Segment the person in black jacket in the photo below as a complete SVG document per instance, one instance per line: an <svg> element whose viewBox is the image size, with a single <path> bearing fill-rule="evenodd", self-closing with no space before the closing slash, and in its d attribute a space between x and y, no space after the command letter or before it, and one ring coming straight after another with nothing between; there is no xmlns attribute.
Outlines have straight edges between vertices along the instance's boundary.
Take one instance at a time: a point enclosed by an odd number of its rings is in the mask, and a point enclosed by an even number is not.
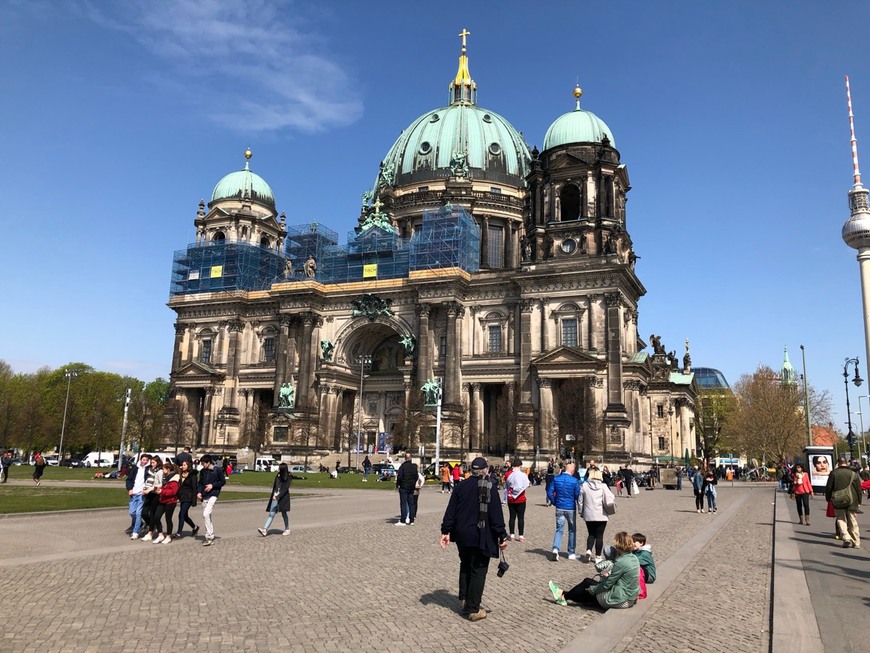
<svg viewBox="0 0 870 653"><path fill-rule="evenodd" d="M411 514L411 503L414 499L414 495L419 473L418 466L412 462L412 457L410 453L405 453L405 460L399 467L396 478L396 486L399 492L400 498L400 520L394 525L401 526L412 523Z"/></svg>
<svg viewBox="0 0 870 653"><path fill-rule="evenodd" d="M185 523L191 527L193 537L197 535L199 528L188 515L190 508L196 506L197 482L197 472L193 466L192 462L185 459L179 465L181 479L178 492L179 512L178 532L174 536L176 540L182 538L182 530Z"/></svg>
<svg viewBox="0 0 870 653"><path fill-rule="evenodd" d="M456 543L460 559L459 594L462 609L471 621L478 621L485 618L488 613L480 606L490 559L498 557L499 550L507 547L508 541L498 488L489 478L487 460L478 456L472 463L472 477L466 482L459 484L451 495L441 526L440 544L444 550L451 541Z"/></svg>
<svg viewBox="0 0 870 653"><path fill-rule="evenodd" d="M212 457L207 454L202 457L201 462L203 468L200 474L197 489L197 498L203 503L203 518L206 529L203 546L209 546L213 544L214 538L214 530L211 515L221 490L225 483L225 478L220 467L216 466Z"/></svg>
<svg viewBox="0 0 870 653"><path fill-rule="evenodd" d="M279 465L277 474L273 483L272 493L266 508L268 514L263 528L257 528L258 532L265 538L268 534L268 530L272 523L277 512L281 512L284 524L284 530L282 534L285 536L290 535L288 514L291 505L290 494L291 479L304 480L305 477L299 477L291 474L287 464L282 462Z"/></svg>

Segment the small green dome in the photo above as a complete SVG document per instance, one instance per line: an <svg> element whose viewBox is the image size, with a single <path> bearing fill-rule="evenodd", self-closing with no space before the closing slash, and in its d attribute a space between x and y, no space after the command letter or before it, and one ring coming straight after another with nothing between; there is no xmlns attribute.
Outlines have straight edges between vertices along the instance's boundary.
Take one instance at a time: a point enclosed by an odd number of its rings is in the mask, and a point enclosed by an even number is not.
<svg viewBox="0 0 870 653"><path fill-rule="evenodd" d="M612 133L607 125L593 113L582 109L578 107L573 110L564 114L554 121L547 131L544 140L543 151L560 146L575 143L601 143L606 135L611 147L615 147L615 140Z"/></svg>
<svg viewBox="0 0 870 653"><path fill-rule="evenodd" d="M268 184L258 175L250 171L247 160L244 169L230 173L222 178L215 187L212 194L211 203L222 200L230 199L241 200L247 193L252 201L275 209L275 201L273 193ZM245 153L246 159L250 159L250 150Z"/></svg>
<svg viewBox="0 0 870 653"><path fill-rule="evenodd" d="M470 178L520 187L528 170L531 157L524 138L506 119L496 113L469 103L457 103L425 113L415 120L399 137L385 157L384 166L394 173L393 185L401 185L447 178L450 174L451 159L458 153L465 153Z"/></svg>

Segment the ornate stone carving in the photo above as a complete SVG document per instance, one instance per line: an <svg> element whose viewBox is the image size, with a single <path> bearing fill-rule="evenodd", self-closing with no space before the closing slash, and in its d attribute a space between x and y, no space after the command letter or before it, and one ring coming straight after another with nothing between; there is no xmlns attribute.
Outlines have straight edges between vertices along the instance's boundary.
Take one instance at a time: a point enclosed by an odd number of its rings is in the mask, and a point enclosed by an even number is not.
<svg viewBox="0 0 870 653"><path fill-rule="evenodd" d="M174 326L176 335L182 335L186 332L189 327L189 325L185 323L176 322Z"/></svg>
<svg viewBox="0 0 870 653"><path fill-rule="evenodd" d="M607 307L619 307L621 300L621 294L617 292L610 293L606 293L604 297Z"/></svg>
<svg viewBox="0 0 870 653"><path fill-rule="evenodd" d="M431 313L432 309L432 304L421 303L416 305L416 309L418 316L423 317L429 317Z"/></svg>
<svg viewBox="0 0 870 653"><path fill-rule="evenodd" d="M522 313L530 313L533 311L536 300L530 299L524 299L519 301L519 305Z"/></svg>
<svg viewBox="0 0 870 653"><path fill-rule="evenodd" d="M547 388L551 387L553 381L549 378L543 377L537 379L537 382L540 388Z"/></svg>
<svg viewBox="0 0 870 653"><path fill-rule="evenodd" d="M381 316L390 317L394 315L391 307L392 299L384 299L372 294L366 294L361 299L351 301L352 311L352 317L356 318L362 316L366 317L369 321L373 322L377 317Z"/></svg>

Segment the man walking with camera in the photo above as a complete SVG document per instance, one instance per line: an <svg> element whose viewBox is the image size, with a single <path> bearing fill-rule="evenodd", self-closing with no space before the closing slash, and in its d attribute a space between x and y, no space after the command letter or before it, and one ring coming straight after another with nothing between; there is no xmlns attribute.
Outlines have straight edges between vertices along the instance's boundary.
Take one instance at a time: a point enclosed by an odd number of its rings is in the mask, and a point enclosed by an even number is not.
<svg viewBox="0 0 870 653"><path fill-rule="evenodd" d="M442 521L440 543L443 550L451 541L456 543L460 560L459 587L459 597L462 609L471 621L478 621L486 618L487 612L480 606L490 559L498 557L499 550L507 547L508 539L497 486L489 479L487 461L480 456L472 461L470 478L457 486L451 495ZM507 562L501 562L499 570L500 577L507 569Z"/></svg>

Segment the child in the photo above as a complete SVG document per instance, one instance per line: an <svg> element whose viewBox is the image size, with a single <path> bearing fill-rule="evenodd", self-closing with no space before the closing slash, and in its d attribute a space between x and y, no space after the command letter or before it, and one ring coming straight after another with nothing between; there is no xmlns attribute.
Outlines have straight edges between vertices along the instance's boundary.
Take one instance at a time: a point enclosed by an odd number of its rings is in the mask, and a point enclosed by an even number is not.
<svg viewBox="0 0 870 653"><path fill-rule="evenodd" d="M651 550L651 546L647 544L646 536L641 533L634 533L632 537L634 544L633 554L637 556L640 566L644 573L646 584L654 583L656 578L656 569Z"/></svg>

